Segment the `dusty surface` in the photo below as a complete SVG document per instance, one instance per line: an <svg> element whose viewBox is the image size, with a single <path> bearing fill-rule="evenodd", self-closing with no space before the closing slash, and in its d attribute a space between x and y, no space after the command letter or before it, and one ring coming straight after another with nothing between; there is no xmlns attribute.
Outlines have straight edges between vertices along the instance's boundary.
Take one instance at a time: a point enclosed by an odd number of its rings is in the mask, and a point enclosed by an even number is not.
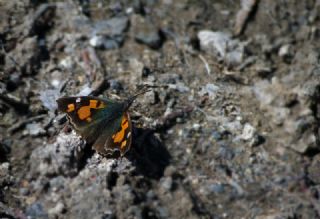
<svg viewBox="0 0 320 219"><path fill-rule="evenodd" d="M320 156L319 152L320 130L320 4L319 0L297 1L242 1L248 4L232 1L143 0L131 1L66 1L59 3L40 1L0 1L0 38L1 42L0 63L0 142L0 218L233 218L320 218ZM55 99L65 95L100 95L114 99L123 99L138 91L143 84L156 85L152 91L138 98L130 110L135 126L132 149L121 159L107 159L97 154L66 126L65 116L57 112Z"/></svg>

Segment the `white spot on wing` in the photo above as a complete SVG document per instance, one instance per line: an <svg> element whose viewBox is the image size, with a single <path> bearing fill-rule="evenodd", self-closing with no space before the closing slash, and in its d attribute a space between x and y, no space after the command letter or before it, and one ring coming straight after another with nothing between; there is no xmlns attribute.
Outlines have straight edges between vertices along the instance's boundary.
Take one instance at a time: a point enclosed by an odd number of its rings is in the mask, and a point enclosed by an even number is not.
<svg viewBox="0 0 320 219"><path fill-rule="evenodd" d="M76 100L77 103L81 102L81 98L79 96Z"/></svg>
<svg viewBox="0 0 320 219"><path fill-rule="evenodd" d="M131 132L128 132L127 137L128 139L131 135Z"/></svg>

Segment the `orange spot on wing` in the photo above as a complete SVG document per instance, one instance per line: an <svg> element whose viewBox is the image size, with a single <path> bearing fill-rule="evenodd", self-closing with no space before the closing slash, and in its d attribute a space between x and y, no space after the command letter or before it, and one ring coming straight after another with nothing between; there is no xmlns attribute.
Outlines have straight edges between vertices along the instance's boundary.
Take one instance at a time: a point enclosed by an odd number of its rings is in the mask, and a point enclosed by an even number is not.
<svg viewBox="0 0 320 219"><path fill-rule="evenodd" d="M122 122L122 127L123 129L127 129L129 126L129 124L127 118L123 124Z"/></svg>
<svg viewBox="0 0 320 219"><path fill-rule="evenodd" d="M86 120L87 122L91 122L92 120L92 118L91 117L87 117Z"/></svg>
<svg viewBox="0 0 320 219"><path fill-rule="evenodd" d="M122 120L122 123L121 124L123 128L125 126L128 127L128 120L125 115Z"/></svg>
<svg viewBox="0 0 320 219"><path fill-rule="evenodd" d="M96 109L103 108L106 106L100 101L96 100L90 100L90 106L89 104L90 108Z"/></svg>
<svg viewBox="0 0 320 219"><path fill-rule="evenodd" d="M114 143L118 143L122 141L124 139L125 131L129 126L128 120L126 116L123 116L121 126L121 130L111 137L114 139Z"/></svg>
<svg viewBox="0 0 320 219"><path fill-rule="evenodd" d="M71 112L75 110L75 105L73 104L68 104L68 107L67 112Z"/></svg>
<svg viewBox="0 0 320 219"><path fill-rule="evenodd" d="M105 108L105 104L103 102L99 102L98 106L96 107L99 108Z"/></svg>
<svg viewBox="0 0 320 219"><path fill-rule="evenodd" d="M120 131L115 134L114 139L114 143L118 143L121 142L124 137L125 129L122 128Z"/></svg>
<svg viewBox="0 0 320 219"><path fill-rule="evenodd" d="M90 106L89 104L90 108L97 108L97 105L98 101L96 100L90 100Z"/></svg>
<svg viewBox="0 0 320 219"><path fill-rule="evenodd" d="M79 119L83 120L91 116L90 107L91 106L82 106L78 111L78 113L77 111Z"/></svg>
<svg viewBox="0 0 320 219"><path fill-rule="evenodd" d="M121 149L123 149L126 145L127 141L126 140L122 142L121 145Z"/></svg>
<svg viewBox="0 0 320 219"><path fill-rule="evenodd" d="M91 114L91 109L95 109L104 108L105 106L101 101L95 100L90 100L88 106L82 106L78 111L78 116L80 120L84 120L85 118L88 122L92 121Z"/></svg>

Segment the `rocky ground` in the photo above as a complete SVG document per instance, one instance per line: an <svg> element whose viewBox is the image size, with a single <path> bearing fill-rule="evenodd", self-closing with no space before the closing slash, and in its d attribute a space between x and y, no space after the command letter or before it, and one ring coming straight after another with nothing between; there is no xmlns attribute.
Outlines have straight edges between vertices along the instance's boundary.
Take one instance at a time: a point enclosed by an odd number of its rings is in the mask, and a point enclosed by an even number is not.
<svg viewBox="0 0 320 219"><path fill-rule="evenodd" d="M0 218L199 218L255 218L264 219L287 218L320 218L320 62L320 0L259 1L255 0L230 1L214 0L125 0L121 1L79 0L56 1L34 0L14 0L0 2L0 193ZM96 153L68 126L65 115L57 111L56 98L67 95L93 95L122 100L137 92L146 84L156 87L138 98L129 111L135 126L131 150L122 158L105 158Z"/></svg>

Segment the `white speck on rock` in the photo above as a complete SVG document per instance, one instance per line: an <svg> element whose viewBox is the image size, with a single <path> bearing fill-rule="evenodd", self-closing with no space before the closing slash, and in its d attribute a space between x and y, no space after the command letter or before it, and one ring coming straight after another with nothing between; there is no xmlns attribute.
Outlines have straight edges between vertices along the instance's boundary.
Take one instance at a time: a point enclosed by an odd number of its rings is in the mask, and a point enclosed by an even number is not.
<svg viewBox="0 0 320 219"><path fill-rule="evenodd" d="M97 35L93 36L89 41L89 44L93 47L98 48L96 47L101 47L103 44L103 37L101 36L95 36Z"/></svg>
<svg viewBox="0 0 320 219"><path fill-rule="evenodd" d="M64 68L68 69L72 69L74 65L74 63L71 57L69 57L71 56L67 57L64 59L60 61L59 65L63 67Z"/></svg>
<svg viewBox="0 0 320 219"><path fill-rule="evenodd" d="M282 46L281 46L279 50L278 54L280 57L284 57L290 55L291 55L291 46L290 44L286 44Z"/></svg>
<svg viewBox="0 0 320 219"><path fill-rule="evenodd" d="M240 138L247 141L248 140L252 139L256 133L256 129L251 125L248 123L247 122L244 126L242 134Z"/></svg>

